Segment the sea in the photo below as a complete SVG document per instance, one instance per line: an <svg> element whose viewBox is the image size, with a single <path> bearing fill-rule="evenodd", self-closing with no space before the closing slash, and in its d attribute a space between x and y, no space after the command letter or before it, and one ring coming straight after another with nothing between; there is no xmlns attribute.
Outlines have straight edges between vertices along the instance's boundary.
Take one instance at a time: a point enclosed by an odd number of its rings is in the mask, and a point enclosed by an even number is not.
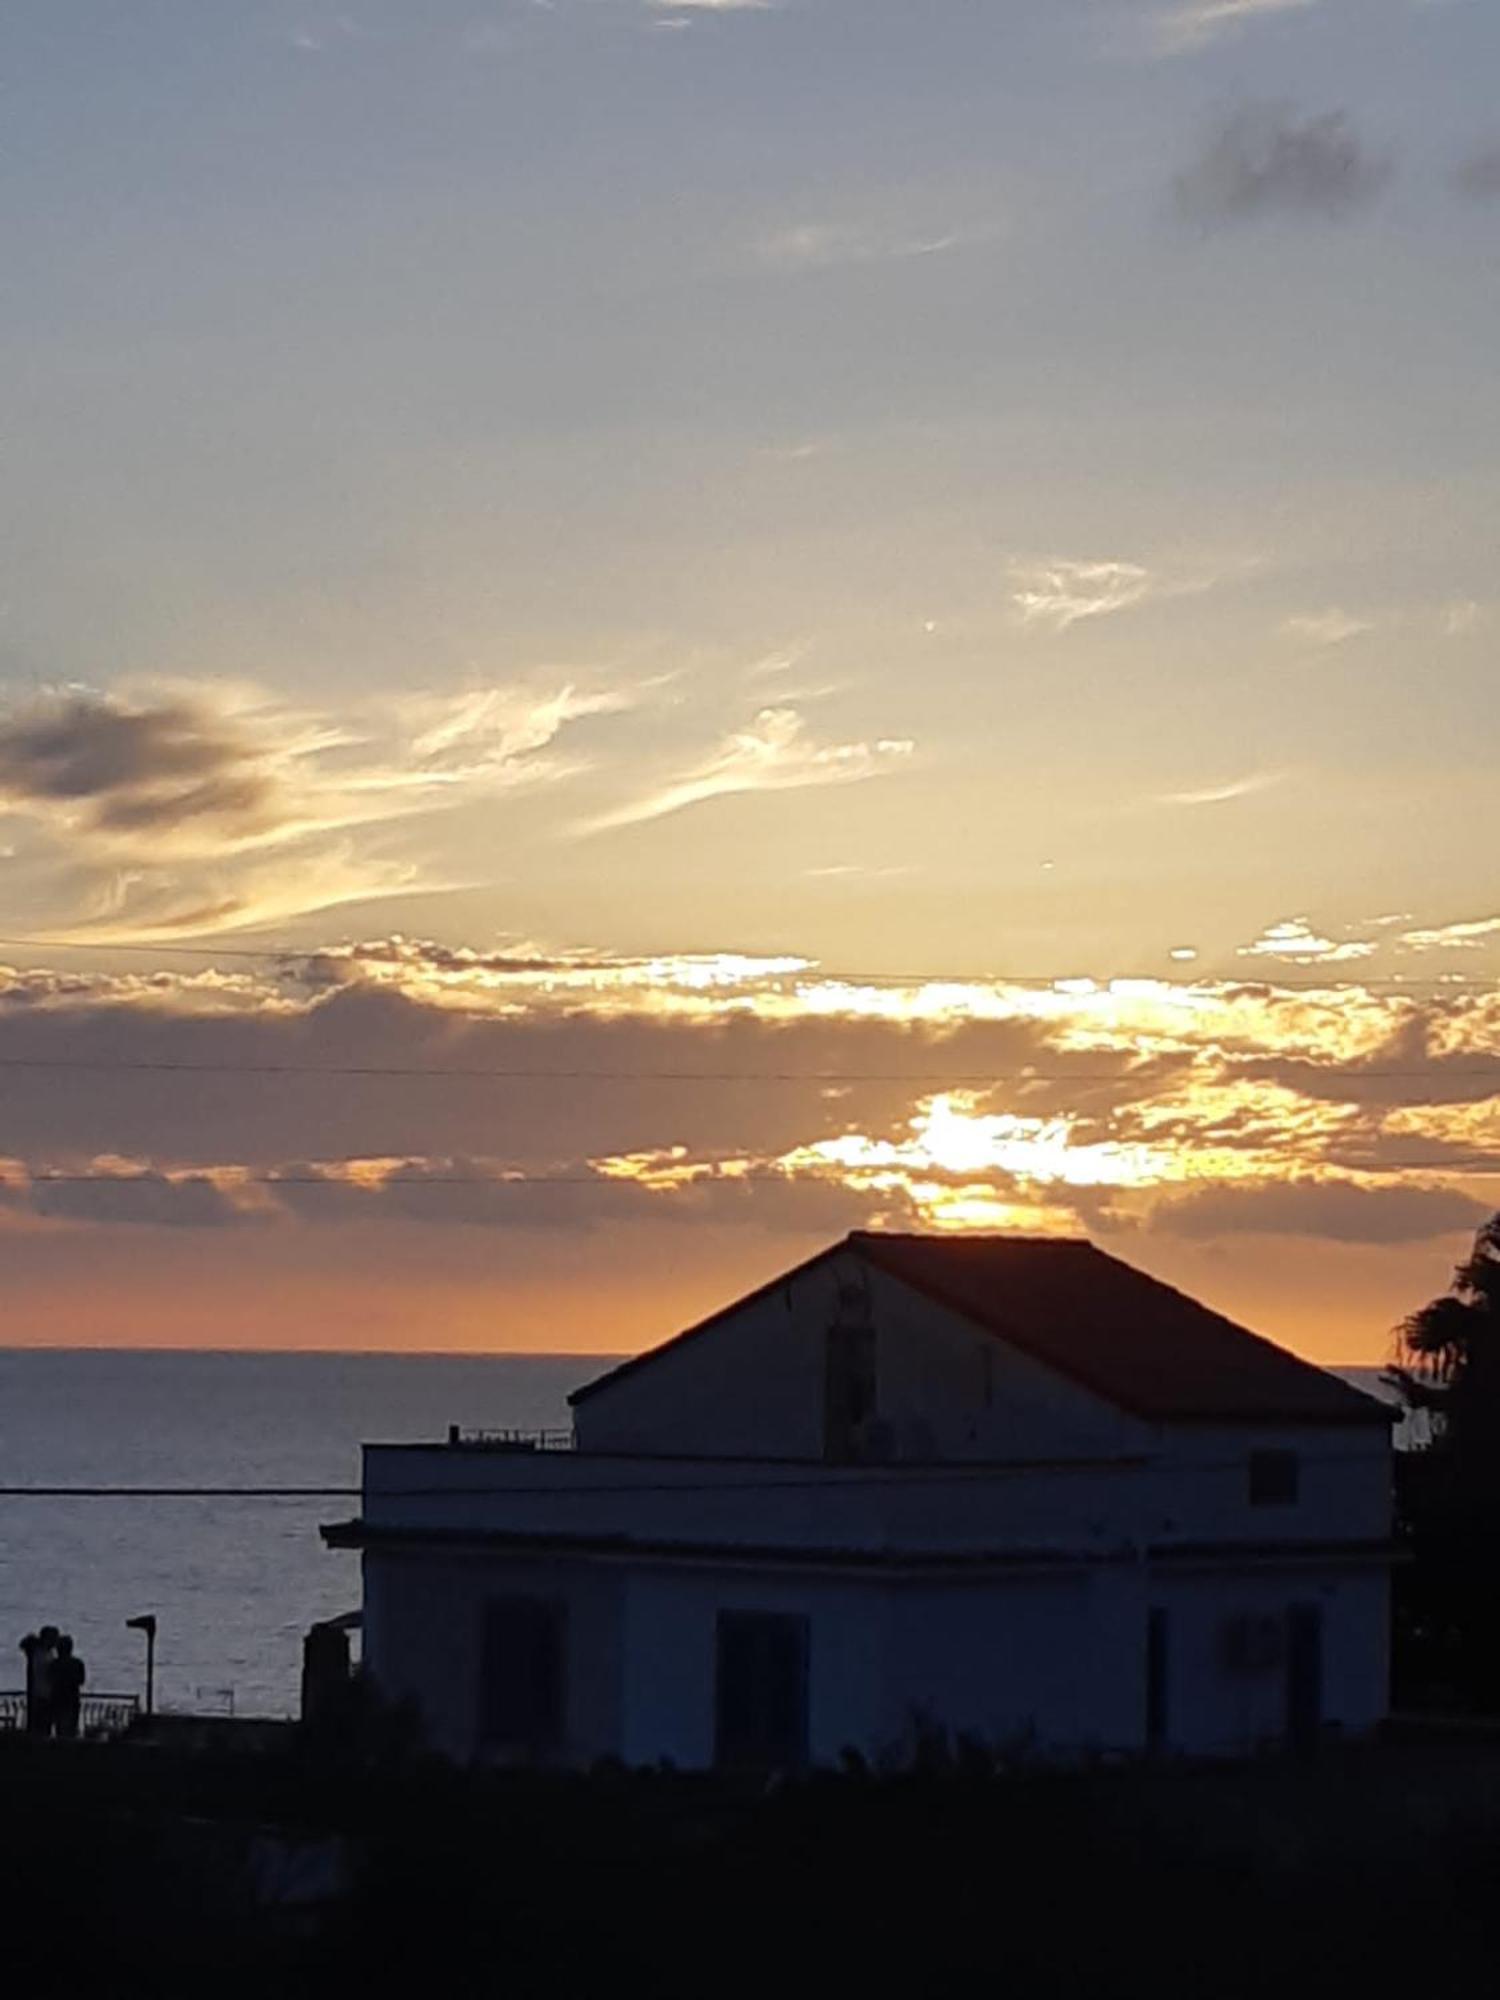
<svg viewBox="0 0 1500 2000"><path fill-rule="evenodd" d="M92 1692L142 1693L145 1639L124 1621L148 1613L157 1617L156 1692L158 1708L253 1717L292 1716L299 1702L302 1638L310 1624L359 1607L359 1556L325 1548L319 1527L357 1514L361 1443L437 1441L456 1423L464 1429L559 1429L568 1426L567 1394L619 1357L528 1355L501 1356L0 1349L0 1693L23 1686L22 1636L48 1622L72 1634ZM38 1489L123 1487L340 1487L317 1498L57 1496Z"/></svg>
<svg viewBox="0 0 1500 2000"><path fill-rule="evenodd" d="M0 1693L22 1686L21 1637L47 1622L71 1633L87 1668L89 1692L142 1693L145 1641L125 1620L149 1613L157 1618L156 1693L160 1708L224 1715L285 1718L298 1709L302 1637L313 1622L354 1610L361 1600L358 1556L325 1548L318 1528L357 1513L361 1443L437 1441L456 1423L465 1430L566 1428L568 1393L618 1357L535 1355L492 1356L0 1349ZM317 1487L319 1497L287 1498L50 1493L56 1488ZM1339 1370L1355 1386L1380 1394L1378 1369Z"/></svg>

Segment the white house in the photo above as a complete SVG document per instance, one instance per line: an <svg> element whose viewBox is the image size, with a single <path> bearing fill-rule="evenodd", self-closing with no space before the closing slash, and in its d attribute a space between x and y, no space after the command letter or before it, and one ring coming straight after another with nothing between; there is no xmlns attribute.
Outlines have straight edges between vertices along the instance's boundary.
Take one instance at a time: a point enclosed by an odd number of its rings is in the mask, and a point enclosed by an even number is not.
<svg viewBox="0 0 1500 2000"><path fill-rule="evenodd" d="M573 1440L451 1439L444 1445L366 1447L362 1517L324 1535L363 1552L365 1663L387 1695L416 1699L431 1742L458 1758L770 1766L897 1755L926 1728L1055 1751L1230 1753L1377 1725L1387 1705L1390 1426L1384 1406L1082 1240L857 1233L573 1395Z"/></svg>

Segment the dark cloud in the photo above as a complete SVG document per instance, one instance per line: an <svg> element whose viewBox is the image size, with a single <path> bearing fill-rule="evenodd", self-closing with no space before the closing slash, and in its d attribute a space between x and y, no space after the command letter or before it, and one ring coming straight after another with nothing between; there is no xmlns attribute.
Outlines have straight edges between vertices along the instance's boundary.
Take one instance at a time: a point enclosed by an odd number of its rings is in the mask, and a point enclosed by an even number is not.
<svg viewBox="0 0 1500 2000"><path fill-rule="evenodd" d="M978 1077L1053 1063L1044 1027L1032 1022L968 1022L938 1033L880 1020L722 1018L712 1021L540 1008L510 1014L474 1013L379 985L353 983L290 1006L276 1002L203 1012L163 1004L156 993L0 1004L0 1073L6 1081L0 1152L57 1165L109 1153L182 1165L246 1164L269 1169L289 1159L483 1157L530 1166L681 1145L695 1154L769 1154L852 1130L895 1137L945 1072ZM451 1075L328 1074L327 1067L458 1071ZM1013 1086L1045 1094L1037 1114L1066 1097L1065 1083ZM1072 1054L1058 1065L1098 1070L1105 1061ZM48 1056L97 1067L48 1069ZM282 1074L245 1073L247 1065L276 1065ZM824 1081L829 1073L854 1073L847 1084ZM222 1065L213 1073L183 1073L202 1065ZM184 1065L166 1073L136 1065Z"/></svg>
<svg viewBox="0 0 1500 2000"><path fill-rule="evenodd" d="M58 809L74 813L85 830L104 836L131 838L211 821L238 834L273 824L276 789L258 746L240 737L224 720L185 700L135 706L113 696L82 694L51 699L0 722L0 801L13 810Z"/></svg>
<svg viewBox="0 0 1500 2000"><path fill-rule="evenodd" d="M1154 1231L1199 1239L1242 1234L1309 1236L1347 1243L1390 1244L1423 1241L1476 1227L1489 1210L1459 1191L1428 1186L1368 1187L1349 1182L1303 1179L1265 1186L1225 1186L1206 1189L1157 1207L1149 1225Z"/></svg>
<svg viewBox="0 0 1500 2000"><path fill-rule="evenodd" d="M1451 177L1455 191L1473 200L1488 201L1500 199L1500 142L1471 153L1456 166Z"/></svg>
<svg viewBox="0 0 1500 2000"><path fill-rule="evenodd" d="M267 1220L271 1211L239 1200L207 1175L188 1175L176 1179L148 1169L141 1172L107 1172L83 1178L40 1178L28 1183L9 1182L0 1187L0 1208L52 1221L199 1228L237 1226Z"/></svg>
<svg viewBox="0 0 1500 2000"><path fill-rule="evenodd" d="M1345 111L1337 111L1303 117L1282 105L1252 105L1237 109L1209 138L1197 157L1174 179L1173 193L1179 211L1191 220L1208 226L1229 225L1276 213L1342 219L1374 200L1392 173L1390 156L1370 149L1353 128Z"/></svg>

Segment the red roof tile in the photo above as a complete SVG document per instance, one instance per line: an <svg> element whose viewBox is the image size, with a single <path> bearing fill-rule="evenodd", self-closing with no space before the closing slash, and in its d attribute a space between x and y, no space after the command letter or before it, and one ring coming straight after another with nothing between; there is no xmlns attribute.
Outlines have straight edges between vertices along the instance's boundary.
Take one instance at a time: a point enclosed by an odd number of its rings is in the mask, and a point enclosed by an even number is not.
<svg viewBox="0 0 1500 2000"><path fill-rule="evenodd" d="M1150 1420L1337 1424L1390 1422L1390 1411L1374 1399L1084 1240L995 1236L921 1236L854 1232L848 1243L883 1270L1121 1408Z"/></svg>

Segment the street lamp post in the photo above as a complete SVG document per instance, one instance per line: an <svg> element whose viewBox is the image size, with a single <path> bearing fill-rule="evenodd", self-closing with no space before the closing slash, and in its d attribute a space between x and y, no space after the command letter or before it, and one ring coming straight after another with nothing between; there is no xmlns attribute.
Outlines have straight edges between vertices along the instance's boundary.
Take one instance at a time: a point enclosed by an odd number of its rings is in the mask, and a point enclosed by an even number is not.
<svg viewBox="0 0 1500 2000"><path fill-rule="evenodd" d="M149 1717L154 1713L154 1662L157 1621L155 1614L144 1614L126 1619L126 1627L144 1632L146 1640L146 1681L145 1714Z"/></svg>

